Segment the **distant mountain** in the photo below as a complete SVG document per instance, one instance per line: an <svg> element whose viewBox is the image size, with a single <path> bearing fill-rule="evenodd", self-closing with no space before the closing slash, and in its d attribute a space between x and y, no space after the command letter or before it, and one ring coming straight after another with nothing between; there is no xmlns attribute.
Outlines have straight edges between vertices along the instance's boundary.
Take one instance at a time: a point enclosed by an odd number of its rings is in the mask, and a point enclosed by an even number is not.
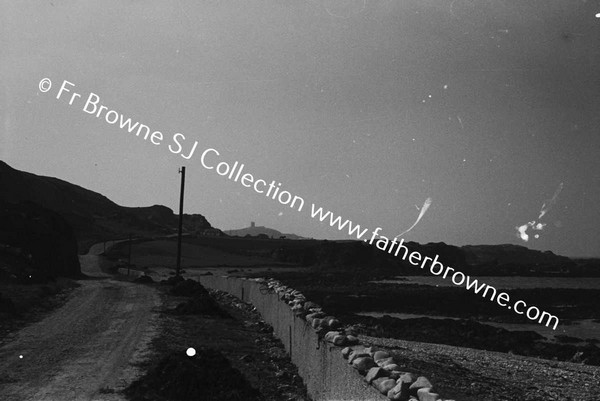
<svg viewBox="0 0 600 401"><path fill-rule="evenodd" d="M407 244L411 250L417 250L423 255L434 257L437 253L440 261L447 265L460 269L466 273L484 275L524 275L577 273L576 263L568 257L557 255L549 251L543 251L533 250L523 246L510 244L490 245L468 245L459 247L443 243L433 243L421 244L410 242Z"/></svg>
<svg viewBox="0 0 600 401"><path fill-rule="evenodd" d="M0 160L0 200L11 203L32 202L59 214L72 226L80 244L88 245L96 241L125 237L129 234L140 235L149 235L170 234L176 232L178 225L178 218L169 207L158 205L147 207L127 207L119 206L103 195L59 179L51 177L40 176L14 169L4 162ZM196 232L212 227L203 215L195 214L191 215L185 214L184 219L184 231L189 232Z"/></svg>
<svg viewBox="0 0 600 401"><path fill-rule="evenodd" d="M310 248L302 248L299 253L296 249L281 247L276 255L283 261L309 261L323 269L340 269L374 276L430 275L428 268L423 269L410 263L408 255L415 251L432 259L438 256L438 262L467 274L475 276L548 276L583 275L596 276L600 275L600 263L596 260L584 260L576 262L567 257L556 255L549 251L542 252L517 245L506 244L500 245L471 245L458 247L441 242L421 244L409 241L405 243L408 250L406 260L401 253L396 257L362 241L315 241Z"/></svg>
<svg viewBox="0 0 600 401"><path fill-rule="evenodd" d="M287 239L293 239L297 240L306 238L293 234L289 234L281 233L280 231L262 226L257 226L252 222L250 227L234 230L227 230L223 231L226 235L243 237L247 235L253 236L257 236L262 234L266 235L270 238L278 239L284 237Z"/></svg>
<svg viewBox="0 0 600 401"><path fill-rule="evenodd" d="M574 261L567 257L557 255L550 251L541 251L533 250L523 246L510 244L503 244L499 245L476 245L462 246L460 249L464 252L466 263L472 267L481 270L495 270L511 274L520 273L561 273L573 271L576 265Z"/></svg>

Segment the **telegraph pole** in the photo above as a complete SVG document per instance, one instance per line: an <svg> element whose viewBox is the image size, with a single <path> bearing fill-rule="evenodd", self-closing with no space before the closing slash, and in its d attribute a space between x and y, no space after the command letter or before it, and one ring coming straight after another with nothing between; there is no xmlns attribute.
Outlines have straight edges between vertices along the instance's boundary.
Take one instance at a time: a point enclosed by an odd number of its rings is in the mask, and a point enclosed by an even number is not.
<svg viewBox="0 0 600 401"><path fill-rule="evenodd" d="M180 277L181 261L182 236L183 220L183 211L184 197L185 175L185 168L183 165L179 171L181 175L180 205L179 206L179 222L178 237L177 258L176 273L176 277Z"/></svg>
<svg viewBox="0 0 600 401"><path fill-rule="evenodd" d="M127 268L128 266L128 272L127 274L129 277L130 273L131 264L132 248L132 235L130 232L129 236L128 247L128 263Z"/></svg>

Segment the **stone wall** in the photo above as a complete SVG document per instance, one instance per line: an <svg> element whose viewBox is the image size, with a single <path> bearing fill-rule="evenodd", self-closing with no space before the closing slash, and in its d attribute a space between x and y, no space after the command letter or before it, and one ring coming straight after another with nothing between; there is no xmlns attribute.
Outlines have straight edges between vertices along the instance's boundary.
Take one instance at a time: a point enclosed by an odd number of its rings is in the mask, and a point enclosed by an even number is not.
<svg viewBox="0 0 600 401"><path fill-rule="evenodd" d="M288 304L280 300L280 296L271 290L263 283L255 281L228 277L208 276L203 276L200 280L203 285L207 287L227 292L245 301L253 304L268 324L272 326L275 334L283 343L293 362L297 367L307 387L310 397L314 400L385 400L387 399L364 381L355 370L351 369L343 358L339 348L320 339L317 333L306 321L295 315Z"/></svg>
<svg viewBox="0 0 600 401"><path fill-rule="evenodd" d="M222 276L202 276L199 280L206 287L227 292L245 301L253 304L268 324L273 327L275 335L281 340L307 386L308 393L314 401L329 400L409 400L430 401L441 400L440 396L433 392L433 385L425 378L401 371L387 352L374 350L360 345L358 339L349 332L341 328L341 323L332 316L327 316L319 306L305 299L302 294L274 280L237 278Z"/></svg>

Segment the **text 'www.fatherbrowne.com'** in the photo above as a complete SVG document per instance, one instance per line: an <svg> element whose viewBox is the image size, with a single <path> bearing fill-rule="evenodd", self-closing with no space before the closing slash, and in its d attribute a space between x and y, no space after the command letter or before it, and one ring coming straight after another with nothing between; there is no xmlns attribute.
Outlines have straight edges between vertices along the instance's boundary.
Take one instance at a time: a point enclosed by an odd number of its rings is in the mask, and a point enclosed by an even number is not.
<svg viewBox="0 0 600 401"><path fill-rule="evenodd" d="M401 258L413 265L425 270L429 264L428 270L432 274L446 279L450 278L451 282L457 286L462 286L485 299L487 299L520 315L525 315L528 319L556 330L560 320L555 316L534 306L528 306L524 300L511 301L510 295L505 292L498 293L496 288L471 277L449 266L445 266L437 260L440 256L436 254L433 258L421 255L418 251L410 251L403 238L397 241L397 237L391 240L384 236L379 234L382 228L378 227L371 233L371 239L362 239L369 230L353 223L349 220L345 220L340 216L336 216L330 211L324 212L322 208L315 209L313 204L312 217L327 223L341 231L346 229L349 234L370 244L374 244L380 250Z"/></svg>
<svg viewBox="0 0 600 401"><path fill-rule="evenodd" d="M381 226L374 230L370 239L362 239L369 230L330 211L311 203L310 217L323 223L328 223L331 227L370 244L374 244L380 250L398 256L415 266L420 266L423 270L430 261L429 270L433 275L441 276L445 279L450 278L454 285L462 286L487 299L541 324L552 325L555 330L559 322L558 318L533 306L528 307L524 301L511 302L509 294L502 292L498 294L495 288L470 277L449 266L445 266L438 261L438 254L433 258L423 256L417 251L410 252L402 238L398 243L397 239L414 227L430 205L432 200L427 199L415 224L410 228L390 241L387 237L380 235ZM159 146L168 141L168 151L187 160L192 159L198 147L198 141L194 141L193 146L186 142L186 136L179 132L166 136L162 131L151 129L149 125L143 124L104 104L98 94L91 92L84 96L77 91L74 83L64 80L56 92L55 98L71 106L76 105L84 112L92 117L103 120L107 123L118 127L155 146ZM257 177L248 170L245 164L238 161L227 161L218 150L213 148L207 148L198 152L202 167L243 186L276 202L299 212L305 211L305 199L288 191L276 180ZM38 85L39 92L46 93L52 89L52 81L48 78L43 78Z"/></svg>

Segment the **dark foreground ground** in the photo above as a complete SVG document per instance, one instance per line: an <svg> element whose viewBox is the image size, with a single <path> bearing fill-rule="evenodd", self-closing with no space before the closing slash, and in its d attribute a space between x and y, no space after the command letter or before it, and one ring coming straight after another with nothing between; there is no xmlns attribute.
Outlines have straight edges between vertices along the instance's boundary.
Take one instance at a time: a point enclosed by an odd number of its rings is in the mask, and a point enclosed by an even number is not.
<svg viewBox="0 0 600 401"><path fill-rule="evenodd" d="M136 376L131 364L142 354L149 339L156 334L154 322L160 299L155 290L130 282L116 279L102 271L103 260L95 250L80 258L82 271L86 277L77 281L78 287L69 293L62 304L34 321L3 337L3 343L0 347L0 397L3 401L42 400L72 401L85 399L89 400L116 401L121 399L103 393L103 389L122 386ZM52 299L44 297L40 301L48 301Z"/></svg>
<svg viewBox="0 0 600 401"><path fill-rule="evenodd" d="M140 366L146 373L127 388L124 392L128 399L136 401L183 401L198 399L209 401L256 400L284 400L295 401L308 400L302 381L280 342L272 334L272 328L266 324L252 306L221 292L203 290L199 284L188 281L174 285L148 284L158 289L163 296L163 305L160 314L160 334L151 343L151 358ZM195 348L195 356L188 356L185 351L189 348Z"/></svg>
<svg viewBox="0 0 600 401"><path fill-rule="evenodd" d="M0 400L76 400L85 399L106 401L141 400L306 400L305 390L301 380L286 354L281 343L272 336L272 331L251 307L223 294L206 292L196 283L175 286L134 281L129 277L112 273L111 263L97 254L102 251L94 248L94 252L81 257L83 271L86 276L76 281L59 279L35 283L4 282L0 325ZM196 355L188 356L185 351L192 346L196 351Z"/></svg>
<svg viewBox="0 0 600 401"><path fill-rule="evenodd" d="M12 282L0 282L0 346L10 338L10 334L15 332L26 325L39 320L48 313L60 306L64 304L71 291L79 286L76 281L68 278L56 278L56 279L42 283L21 284Z"/></svg>

